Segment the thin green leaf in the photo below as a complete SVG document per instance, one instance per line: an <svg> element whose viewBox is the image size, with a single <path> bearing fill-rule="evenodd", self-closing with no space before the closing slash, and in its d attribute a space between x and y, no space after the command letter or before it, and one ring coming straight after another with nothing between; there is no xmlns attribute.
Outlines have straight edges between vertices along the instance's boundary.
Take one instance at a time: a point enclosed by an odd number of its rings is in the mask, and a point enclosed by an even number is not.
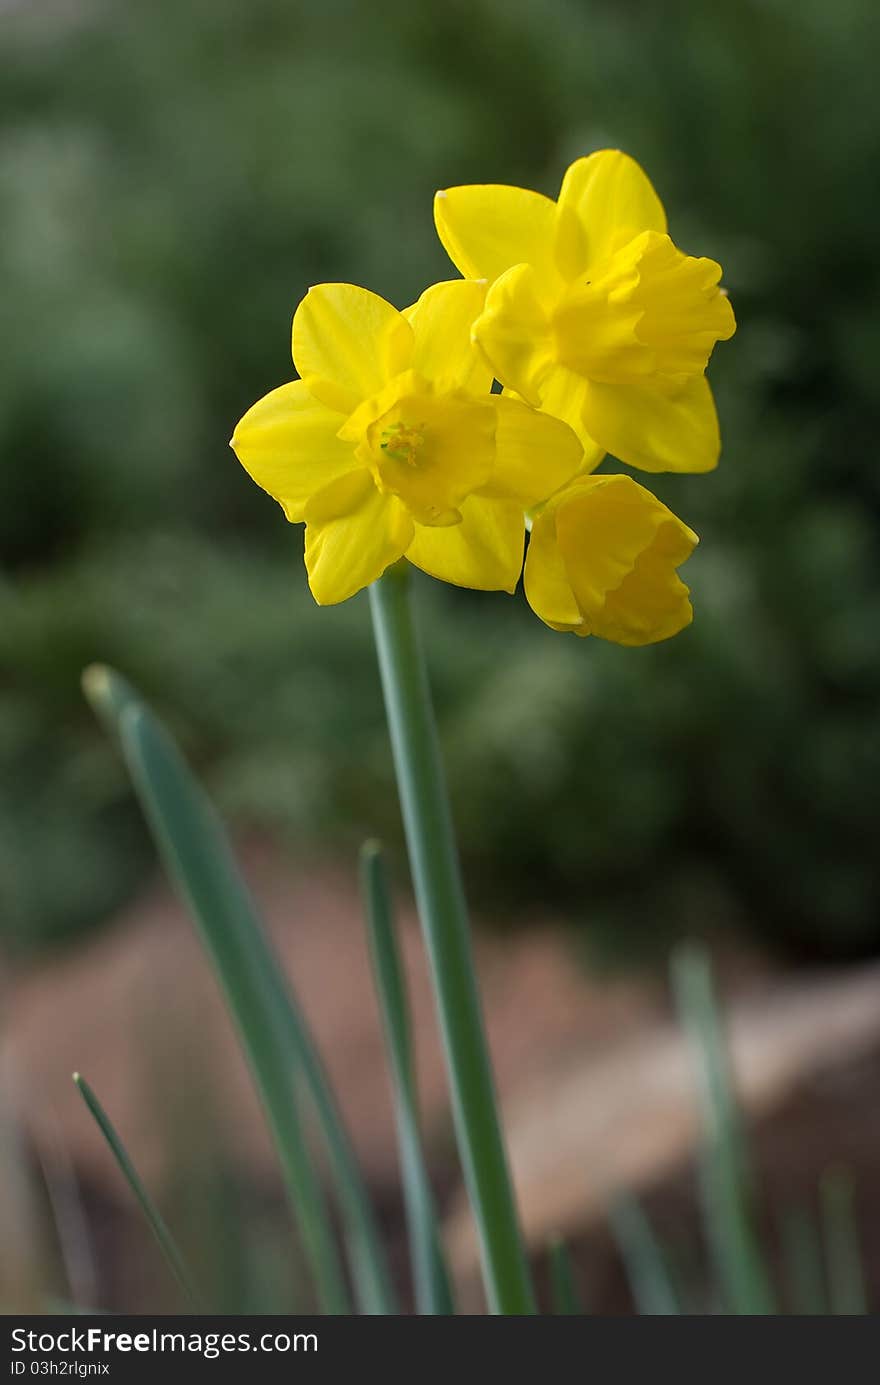
<svg viewBox="0 0 880 1385"><path fill-rule="evenodd" d="M796 1315L826 1315L828 1311L824 1280L820 1240L813 1219L807 1210L801 1207L791 1207L786 1211L782 1224L782 1247L786 1284L790 1298L792 1312Z"/></svg>
<svg viewBox="0 0 880 1385"><path fill-rule="evenodd" d="M343 1312L347 1302L340 1272L331 1261L332 1235L314 1169L308 1158L295 1100L303 1083L310 1094L326 1144L342 1209L353 1277L361 1310L376 1315L398 1311L375 1217L333 1093L295 995L289 987L232 856L225 834L211 805L162 726L127 683L107 668L89 670L84 688L102 720L116 727L134 784L167 869L189 907L227 999L270 1122L302 1229L311 1237L311 1259L320 1258L325 1300Z"/></svg>
<svg viewBox="0 0 880 1385"><path fill-rule="evenodd" d="M106 732L114 739L118 737L120 717L128 707L146 705L130 683L121 674L101 664L91 664L83 672L81 682L86 699Z"/></svg>
<svg viewBox="0 0 880 1385"><path fill-rule="evenodd" d="M119 732L128 764L165 862L201 924L201 930L235 1021L268 1117L321 1307L327 1313L345 1313L350 1307L332 1225L317 1170L305 1140L296 1083L299 1066L291 1061L280 1036L274 989L268 982L267 969L277 965L258 938L259 926L223 848L218 825L169 740L146 712L131 704L122 709Z"/></svg>
<svg viewBox="0 0 880 1385"><path fill-rule="evenodd" d="M407 998L394 925L389 886L381 846L369 841L361 851L361 882L374 975L391 1067L398 1143L418 1313L425 1315L451 1315L454 1308L449 1275L443 1254L432 1193L421 1140Z"/></svg>
<svg viewBox="0 0 880 1385"><path fill-rule="evenodd" d="M820 1197L826 1261L830 1312L835 1315L864 1315L868 1312L865 1279L855 1211L854 1188L851 1176L845 1170L835 1169L824 1174L820 1186Z"/></svg>
<svg viewBox="0 0 880 1385"><path fill-rule="evenodd" d="M550 1244L548 1250L553 1315L584 1315L586 1311L577 1289L571 1256L565 1243L556 1237Z"/></svg>
<svg viewBox="0 0 880 1385"><path fill-rule="evenodd" d="M74 1302L85 1304L95 1302L97 1295L98 1270L86 1212L78 1179L66 1144L52 1122L36 1141L35 1152L52 1212L59 1252L65 1273L67 1291Z"/></svg>
<svg viewBox="0 0 880 1385"><path fill-rule="evenodd" d="M611 1227L620 1253L625 1265L630 1286L637 1309L641 1315L678 1315L682 1313L682 1307L663 1251L646 1216L636 1201L628 1197L620 1196L610 1212Z"/></svg>
<svg viewBox="0 0 880 1385"><path fill-rule="evenodd" d="M195 1288L191 1275L168 1227L149 1195L112 1123L89 1084L79 1073L73 1073L73 1080L104 1138L139 1205L153 1233L172 1274L193 1308L199 1311L201 1307L200 1297Z"/></svg>
<svg viewBox="0 0 880 1385"><path fill-rule="evenodd" d="M774 1296L753 1221L751 1185L745 1144L713 990L709 960L704 949L688 945L675 951L672 964L672 976L680 1020L690 1040L697 1072L704 1132L705 1152L701 1171L706 1228L720 1284L734 1314L759 1315L775 1313Z"/></svg>
<svg viewBox="0 0 880 1385"><path fill-rule="evenodd" d="M105 1315L106 1311L88 1306L81 1306L66 1299L55 1297L48 1297L45 1301L42 1311L46 1314L69 1316L74 1316L78 1315L89 1316Z"/></svg>

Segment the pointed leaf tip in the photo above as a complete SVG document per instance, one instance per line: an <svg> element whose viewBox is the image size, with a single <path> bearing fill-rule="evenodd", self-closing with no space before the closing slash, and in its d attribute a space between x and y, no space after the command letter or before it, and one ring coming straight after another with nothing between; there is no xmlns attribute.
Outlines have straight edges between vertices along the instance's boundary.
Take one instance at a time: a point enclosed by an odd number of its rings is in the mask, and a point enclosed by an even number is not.
<svg viewBox="0 0 880 1385"><path fill-rule="evenodd" d="M100 663L93 663L86 666L81 675L81 686L86 699L93 705L106 696L110 681L110 671L107 666Z"/></svg>

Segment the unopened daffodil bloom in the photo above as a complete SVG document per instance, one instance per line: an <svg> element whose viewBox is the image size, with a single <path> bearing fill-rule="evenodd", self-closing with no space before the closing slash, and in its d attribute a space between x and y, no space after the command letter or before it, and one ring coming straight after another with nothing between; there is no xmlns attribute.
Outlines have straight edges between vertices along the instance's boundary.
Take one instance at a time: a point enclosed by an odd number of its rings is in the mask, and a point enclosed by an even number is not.
<svg viewBox="0 0 880 1385"><path fill-rule="evenodd" d="M702 472L716 466L720 448L717 417L705 370L715 342L732 336L736 325L730 304L719 284L721 267L712 260L684 255L668 236L665 211L649 179L637 163L620 151L603 151L575 161L566 172L557 202L529 190L497 185L458 186L436 194L435 221L441 239L454 264L465 277L490 281L483 311L474 323L474 334L497 378L526 401L569 422L598 460L605 451L644 471Z"/></svg>
<svg viewBox="0 0 880 1385"><path fill-rule="evenodd" d="M626 475L580 476L555 495L534 520L525 568L525 595L536 614L554 629L596 636L624 645L644 645L670 638L691 622L692 614L688 590L675 571L691 553L699 538L652 494Z"/></svg>
<svg viewBox="0 0 880 1385"><path fill-rule="evenodd" d="M235 429L231 447L253 479L280 503L289 521L306 524L305 559L311 591L320 605L344 601L402 557L439 579L472 588L514 590L523 564L524 513L566 483L583 466L583 448L568 425L515 399L491 393L492 373L471 340L471 326L483 307L486 284L461 280L433 285L404 313L368 290L345 284L324 284L310 290L295 312L292 355L300 378L272 391L249 410Z"/></svg>

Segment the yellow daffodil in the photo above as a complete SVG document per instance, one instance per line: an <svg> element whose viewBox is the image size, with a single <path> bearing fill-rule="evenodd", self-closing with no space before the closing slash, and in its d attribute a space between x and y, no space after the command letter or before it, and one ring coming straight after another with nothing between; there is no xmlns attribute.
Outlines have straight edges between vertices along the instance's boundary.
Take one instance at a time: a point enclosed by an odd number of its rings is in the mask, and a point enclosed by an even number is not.
<svg viewBox="0 0 880 1385"><path fill-rule="evenodd" d="M471 327L484 304L485 283L456 281L434 285L403 313L375 294L349 284L325 284L311 289L296 311L293 324L293 359L301 378L274 390L247 411L235 430L231 445L251 477L280 503L289 521L306 523L305 558L311 590L319 604L339 603L370 583L402 556L435 577L470 588L514 590L523 564L524 512L551 495L583 466L583 448L569 426L513 398L491 393L492 374L471 340Z"/></svg>
<svg viewBox="0 0 880 1385"><path fill-rule="evenodd" d="M732 308L718 283L722 269L712 260L684 255L669 238L664 208L640 165L620 151L603 151L575 161L565 174L558 201L513 186L460 186L436 194L435 219L440 238L455 265L466 278L490 281L484 308L474 325L474 334L497 378L526 401L569 422L597 462L604 451L644 471L707 471L716 465L721 444L713 399L704 371L715 342L731 337L736 327Z"/></svg>
<svg viewBox="0 0 880 1385"><path fill-rule="evenodd" d="M690 623L692 616L688 590L675 571L691 553L699 538L643 486L620 474L579 477L562 489L534 519L525 568L525 595L536 614L550 627L584 636L593 635L625 645L644 645L669 638Z"/></svg>

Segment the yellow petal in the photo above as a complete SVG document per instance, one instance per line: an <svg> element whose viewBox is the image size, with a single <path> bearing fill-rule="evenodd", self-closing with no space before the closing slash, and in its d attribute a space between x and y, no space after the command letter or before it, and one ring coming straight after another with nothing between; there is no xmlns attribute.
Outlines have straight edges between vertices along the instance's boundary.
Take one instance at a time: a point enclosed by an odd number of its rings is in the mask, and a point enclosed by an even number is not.
<svg viewBox="0 0 880 1385"><path fill-rule="evenodd" d="M687 589L675 570L690 555L699 538L647 490L627 476L615 475L580 479L558 497L555 506L556 537L567 579L585 622L581 630L624 645L642 645L670 638L693 619Z"/></svg>
<svg viewBox="0 0 880 1385"><path fill-rule="evenodd" d="M521 264L504 273L489 289L484 310L474 324L474 335L496 377L506 388L514 390L529 403L537 407L542 383L555 362L555 344L550 324L549 304L535 270L529 264Z"/></svg>
<svg viewBox="0 0 880 1385"><path fill-rule="evenodd" d="M503 185L468 185L437 192L434 203L435 222L439 237L456 268L467 278L493 281L515 264L530 263L540 272L555 277L553 254L555 234L556 206L552 200L532 191Z"/></svg>
<svg viewBox="0 0 880 1385"><path fill-rule="evenodd" d="M357 469L339 477L309 498L303 510L303 518L307 524L319 526L355 513L371 495L374 483L368 469L359 464Z"/></svg>
<svg viewBox="0 0 880 1385"><path fill-rule="evenodd" d="M585 428L608 451L625 463L649 472L707 472L717 465L720 452L720 435L714 402L708 381L702 376L677 382L661 378L644 385L589 382L584 401L583 419Z"/></svg>
<svg viewBox="0 0 880 1385"><path fill-rule="evenodd" d="M396 498L381 495L376 489L368 472L363 472L357 493L346 477L342 485L349 485L348 501L358 501L350 512L338 518L320 519L318 508L306 518L305 561L310 587L315 600L322 605L335 604L345 600L374 581L405 552L413 533L412 522Z"/></svg>
<svg viewBox="0 0 880 1385"><path fill-rule="evenodd" d="M349 284L330 283L313 287L299 305L293 320L292 343L294 364L312 394L330 407L348 415L363 400L380 390L395 375L409 366L413 348L412 329L404 316L383 298L365 289Z"/></svg>
<svg viewBox="0 0 880 1385"><path fill-rule="evenodd" d="M606 453L606 449L596 442L587 430L584 420L584 412L589 383L584 377L561 365L554 365L546 374L541 384L540 393L541 410L565 422L577 435L584 451L583 471L590 472L596 469Z"/></svg>
<svg viewBox="0 0 880 1385"><path fill-rule="evenodd" d="M427 380L440 383L447 388L460 387L479 394L489 393L493 374L472 339L471 328L483 308L487 286L484 280L456 280L435 284L424 292L415 304L405 310L404 314L412 326L415 339L412 368Z"/></svg>
<svg viewBox="0 0 880 1385"><path fill-rule="evenodd" d="M494 396L497 419L495 433L495 463L489 483L481 489L481 495L502 499L514 500L526 511L545 501L583 467L584 451L576 436L566 424L548 414L539 412L509 395Z"/></svg>
<svg viewBox="0 0 880 1385"><path fill-rule="evenodd" d="M618 150L604 150L578 160L571 165L564 176L559 198L560 209L574 209L583 232L581 264L575 265L575 252L569 247L566 256L566 268L570 276L601 261L618 250L639 233L646 230L665 232L667 228L665 211L649 179L635 160ZM561 211L560 222L565 227L565 213Z"/></svg>
<svg viewBox="0 0 880 1385"><path fill-rule="evenodd" d="M307 500L339 477L359 467L352 445L336 438L340 417L310 395L303 381L294 381L272 391L248 410L236 427L231 444L239 460L252 478L281 504L290 522L301 522Z"/></svg>
<svg viewBox="0 0 880 1385"><path fill-rule="evenodd" d="M524 570L524 589L529 604L542 621L556 630L577 630L584 625L584 619L574 595L556 537L556 513L552 507L534 520L529 541ZM583 633L589 633L588 627Z"/></svg>
<svg viewBox="0 0 880 1385"><path fill-rule="evenodd" d="M472 496L461 505L462 521L455 526L439 528L416 525L414 537L406 553L407 559L435 578L460 586L483 590L505 590L511 593L515 590L522 566L524 527L522 508L515 503L492 501Z"/></svg>
<svg viewBox="0 0 880 1385"><path fill-rule="evenodd" d="M356 444L363 440L371 424L381 417L400 399L434 392L432 387L418 372L406 370L386 384L378 393L361 403L355 411L346 418L339 430L339 438Z"/></svg>

